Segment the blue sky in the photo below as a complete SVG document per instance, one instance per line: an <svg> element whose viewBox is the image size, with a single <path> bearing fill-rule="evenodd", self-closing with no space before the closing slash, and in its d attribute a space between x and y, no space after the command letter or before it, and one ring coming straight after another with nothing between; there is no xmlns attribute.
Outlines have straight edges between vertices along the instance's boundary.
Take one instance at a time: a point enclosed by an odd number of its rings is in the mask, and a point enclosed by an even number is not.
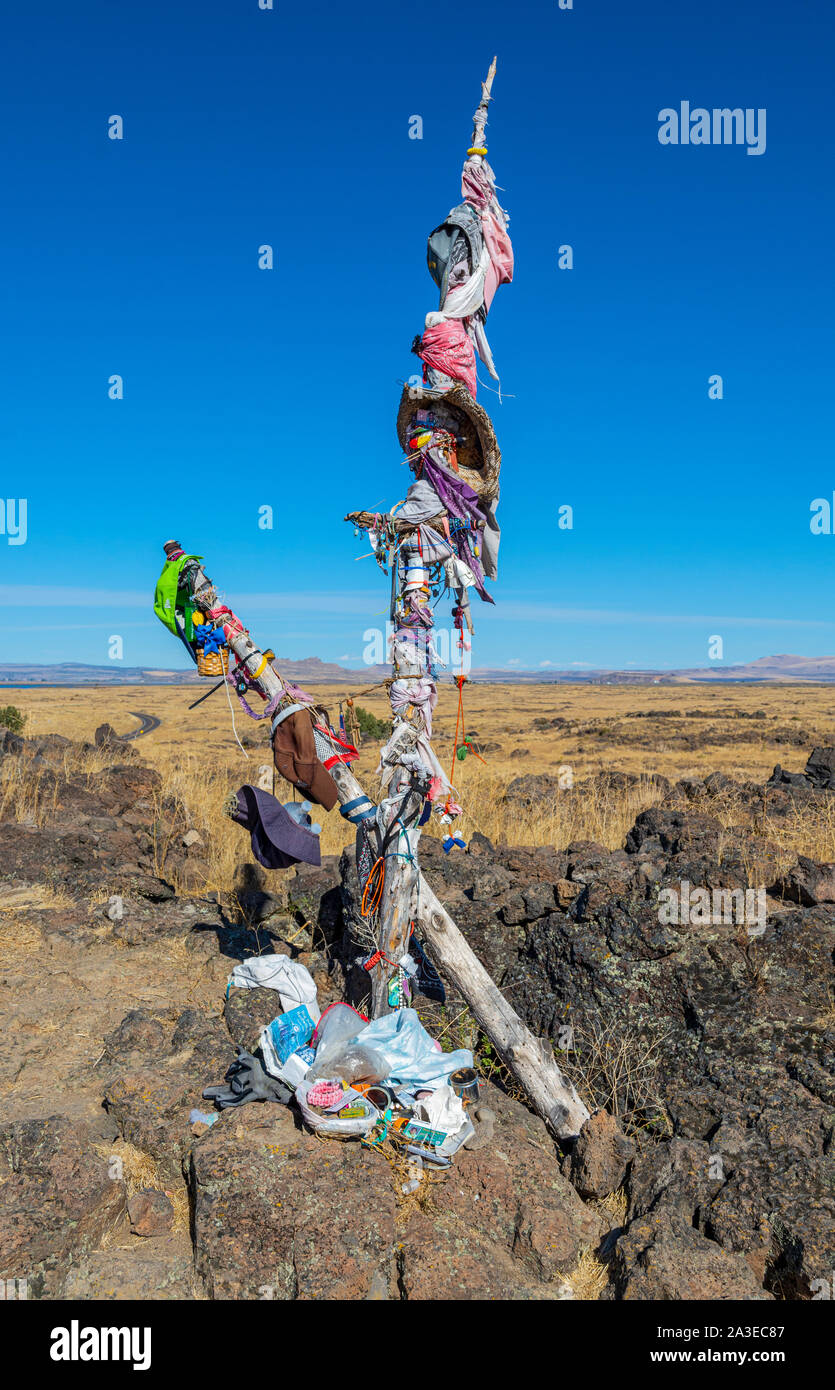
<svg viewBox="0 0 835 1390"><path fill-rule="evenodd" d="M364 630L382 624L387 584L342 516L356 506L391 506L408 485L393 426L402 381L418 367L409 347L437 293L425 267L425 237L455 202L480 81L494 52L500 57L488 139L515 243L516 281L497 293L488 325L504 400L480 390L502 443L502 550L495 609L477 605L474 665L658 667L708 665L708 637L722 636L726 664L777 652L835 652L835 621L829 600L835 537L810 533L810 502L833 494L833 197L830 74L834 19L825 0L794 7L771 0L708 0L689 6L615 0L507 4L484 0L475 24L466 8L424 10L387 3L259 7L256 0L45 2L7 16L0 69L4 159L1 498L27 500L27 543L0 534L0 592L7 624L6 660L107 662L109 636L122 635L126 665L181 666L179 650L149 610L164 540L173 535L207 557L207 567L258 637L282 655L361 663ZM693 106L767 109L767 151L757 158L739 146L661 146L658 113L685 100ZM274 246L275 269L258 270L258 246ZM574 270L557 269L558 246L573 246ZM124 117L124 140L107 139L110 115ZM111 374L124 377L124 400L107 399ZM574 530L557 529L561 504L574 507ZM261 505L274 506L274 530L257 528ZM724 378L724 400L707 398L713 373ZM423 117L423 140L409 139L410 116Z"/></svg>

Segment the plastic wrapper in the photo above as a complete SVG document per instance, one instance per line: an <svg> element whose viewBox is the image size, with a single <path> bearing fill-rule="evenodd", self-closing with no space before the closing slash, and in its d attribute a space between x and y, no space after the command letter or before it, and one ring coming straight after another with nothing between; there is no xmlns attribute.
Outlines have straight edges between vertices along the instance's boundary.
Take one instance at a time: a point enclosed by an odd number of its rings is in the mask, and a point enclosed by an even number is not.
<svg viewBox="0 0 835 1390"><path fill-rule="evenodd" d="M266 1069L272 1075L279 1076L283 1066L291 1055L308 1042L314 1031L314 1021L306 1005L300 1005L294 1009L275 1018L261 1032L259 1042Z"/></svg>
<svg viewBox="0 0 835 1390"><path fill-rule="evenodd" d="M313 1131L331 1137L346 1140L359 1138L369 1133L380 1117L380 1113L370 1102L363 1098L351 1104L361 1105L366 1111L366 1116L347 1119L341 1119L336 1115L318 1112L310 1107L307 1102L307 1094L314 1083L309 1074L296 1088L295 1097L305 1121Z"/></svg>
<svg viewBox="0 0 835 1390"><path fill-rule="evenodd" d="M343 1003L337 1003L332 1005L322 1013L313 1036L312 1043L316 1051L314 1068L309 1075L322 1077L339 1074L335 1070L330 1072L322 1069L329 1057L336 1057L348 1042L357 1037L368 1024L367 1019L350 1006Z"/></svg>
<svg viewBox="0 0 835 1390"><path fill-rule="evenodd" d="M364 1046L360 1041L324 1050L321 1057L318 1051L306 1079L312 1082L317 1079L338 1078L349 1084L356 1082L379 1082L386 1076L389 1069L387 1058L379 1050Z"/></svg>

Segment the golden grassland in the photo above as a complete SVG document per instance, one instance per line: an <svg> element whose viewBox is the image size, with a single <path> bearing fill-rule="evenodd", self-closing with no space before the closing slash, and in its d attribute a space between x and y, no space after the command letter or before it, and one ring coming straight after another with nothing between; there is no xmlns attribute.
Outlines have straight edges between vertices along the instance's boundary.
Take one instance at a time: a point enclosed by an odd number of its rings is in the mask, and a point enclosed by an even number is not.
<svg viewBox="0 0 835 1390"><path fill-rule="evenodd" d="M640 810L656 798L651 787L607 788L596 783L580 794L556 797L534 811L523 811L504 799L508 784L518 776L570 767L576 784L603 772L660 773L672 780L720 770L735 780L765 781L776 762L801 771L813 746L835 744L835 691L821 685L699 686L506 685L469 683L465 689L465 731L487 747L481 759L472 755L454 762L454 780L466 815L457 823L464 840L478 830L496 843L564 846L577 839L593 839L616 849ZM235 724L246 749L240 749L233 734L232 713L221 689L195 711L187 708L201 693L199 686L20 690L7 696L27 715L26 735L57 733L75 740L92 740L97 725L108 721L120 735L138 727L134 711L157 716L161 726L136 743L144 759L161 772L165 796L176 796L208 845L211 889L227 892L240 861L241 831L221 813L226 796L271 761L266 724L251 721L233 697ZM826 805L778 825L761 820L750 829L775 843L789 861L800 851L822 860L835 860L835 817ZM55 791L43 792L30 772L18 787L7 777L0 789L0 817L47 819ZM448 681L440 685L433 743L444 765L452 766L458 692ZM323 853L337 853L353 835L336 810L320 813ZM354 771L374 796L379 742L365 739ZM327 685L310 689L336 722L339 701L352 691ZM728 826L746 822L732 794L708 807ZM356 701L379 718L387 718L388 700L382 687ZM92 779L107 759L88 752L83 768ZM534 721L559 718L568 722L557 728L540 729ZM433 821L427 833L447 833ZM68 753L68 762L78 765L78 754Z"/></svg>
<svg viewBox="0 0 835 1390"><path fill-rule="evenodd" d="M433 743L443 763L451 768L465 815L456 825L465 839L480 830L495 843L563 846L583 838L617 849L638 813L658 797L651 785L606 785L600 773L663 774L671 781L720 771L737 781L764 782L777 762L800 771L814 746L835 744L835 691L811 685L733 686L467 685L465 692L465 729L485 752L453 762L457 691L448 682L440 687ZM26 714L26 735L58 734L75 741L61 752L66 773L85 776L91 784L113 760L113 753L77 747L107 721L122 736L137 727L135 711L156 716L161 726L136 742L137 751L162 775L155 823L181 827L183 818L165 816L172 797L204 840L208 872L205 888L233 901L237 876L249 852L242 832L221 811L228 794L271 762L266 723L253 723L234 701L235 722L245 750L234 740L231 711L222 690L191 712L199 687L144 687L13 690L3 696ZM559 1057L588 1104L605 1104L634 1133L633 1114L664 1116L658 1095L659 1041L638 1043L614 1024L585 1032L575 1058ZM835 816L826 799L779 822L757 814L732 791L702 806L727 826L748 825L752 840L769 840L786 866L800 853L835 862ZM60 910L68 902L61 887L8 885L0 891L0 968L41 951L42 929L28 920L30 910ZM20 759L0 759L0 819L47 823L60 801L60 783ZM148 1186L167 1191L175 1207L175 1234L188 1230L188 1205L184 1186L172 1186L152 1158L122 1140L100 1146L102 1157L121 1160L129 1193ZM437 1034L442 1044L474 1047L480 1071L523 1099L503 1064L466 1009ZM504 800L509 782L524 774L553 773L570 766L577 790L571 795L557 794L532 812ZM590 1250L583 1250L574 1268L563 1277L564 1296L595 1301L607 1283L607 1266ZM394 1154L393 1175L402 1220L417 1206L431 1211L439 1186L426 1183L408 1198L401 1195L404 1175ZM337 853L352 837L351 827L335 812L318 811L324 853ZM355 772L374 796L379 741L365 740ZM329 686L310 689L337 722L339 700L352 692ZM620 1190L597 1205L615 1226L623 1224L626 1198ZM383 720L389 713L384 689L357 698L357 703ZM102 1245L131 1249L125 1217L120 1215ZM163 830L155 848L162 874L167 846L164 836L181 830ZM183 959L166 958L182 975L194 965L182 945ZM824 1024L835 1016L835 999L830 992ZM278 782L276 794L290 801L293 789ZM541 728L535 721L566 720L559 727ZM434 822L425 833L447 833Z"/></svg>

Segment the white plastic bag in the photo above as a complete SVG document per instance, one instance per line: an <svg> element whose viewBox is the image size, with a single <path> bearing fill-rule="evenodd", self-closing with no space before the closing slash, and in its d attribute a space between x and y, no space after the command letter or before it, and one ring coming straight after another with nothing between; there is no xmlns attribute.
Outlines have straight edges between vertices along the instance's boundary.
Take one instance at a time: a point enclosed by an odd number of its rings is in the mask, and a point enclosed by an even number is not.
<svg viewBox="0 0 835 1390"><path fill-rule="evenodd" d="M357 1082L380 1082L387 1075L389 1068L386 1056L376 1049L365 1047L360 1040L346 1045L340 1045L326 1050L320 1059L318 1051L308 1075L310 1080L337 1077L350 1084Z"/></svg>
<svg viewBox="0 0 835 1390"><path fill-rule="evenodd" d="M311 1042L316 1051L316 1066L329 1055L336 1056L348 1041L356 1037L368 1024L368 1020L355 1009L345 1003L336 1003L327 1007L319 1019ZM316 1073L321 1076L327 1074L320 1070Z"/></svg>
<svg viewBox="0 0 835 1390"><path fill-rule="evenodd" d="M364 1048L371 1048L384 1054L388 1062L387 1084L407 1086L411 1090L436 1090L447 1084L450 1073L463 1067L471 1068L473 1064L472 1052L464 1049L449 1053L442 1052L422 1025L416 1012L410 1008L401 1008L366 1025L357 1039Z"/></svg>
<svg viewBox="0 0 835 1390"><path fill-rule="evenodd" d="M282 1009L287 1013L300 1005L306 1006L315 1024L321 1016L317 1000L317 988L310 973L302 963L284 955L262 955L238 964L231 973L231 985L246 989L265 987L279 991Z"/></svg>
<svg viewBox="0 0 835 1390"><path fill-rule="evenodd" d="M440 1087L429 1096L417 1101L414 1111L415 1120L436 1130L440 1130L451 1136L457 1134L467 1121L463 1103L450 1085L446 1084Z"/></svg>
<svg viewBox="0 0 835 1390"><path fill-rule="evenodd" d="M300 1082L294 1094L304 1119L310 1128L318 1133L340 1139L352 1139L361 1137L370 1132L380 1117L380 1112L364 1097L355 1104L360 1105L367 1111L366 1116L349 1119L341 1119L335 1116L313 1110L307 1103L307 1096L314 1082L309 1074Z"/></svg>

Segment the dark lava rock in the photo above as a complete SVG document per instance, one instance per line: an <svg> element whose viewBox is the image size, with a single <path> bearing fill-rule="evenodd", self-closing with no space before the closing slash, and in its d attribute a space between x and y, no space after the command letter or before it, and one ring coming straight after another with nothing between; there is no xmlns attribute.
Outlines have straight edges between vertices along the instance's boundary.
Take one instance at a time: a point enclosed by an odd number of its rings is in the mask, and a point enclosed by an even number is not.
<svg viewBox="0 0 835 1390"><path fill-rule="evenodd" d="M381 1155L352 1144L323 1144L294 1125L292 1113L280 1106L243 1106L239 1112L224 1112L216 1124L193 1145L188 1180L193 1197L196 1269L209 1297L217 1298L381 1300L494 1299L535 1300L558 1298L564 1272L572 1268L582 1246L596 1244L604 1225L560 1174L554 1149L541 1121L493 1088L484 1088L496 1117L493 1143L475 1152L460 1150L449 1178L431 1186L431 1202L399 1222L390 1168Z"/></svg>
<svg viewBox="0 0 835 1390"><path fill-rule="evenodd" d="M816 747L810 754L805 767L805 775L815 788L835 789L835 748L826 748Z"/></svg>
<svg viewBox="0 0 835 1390"><path fill-rule="evenodd" d="M9 729L0 729L0 754L4 754L12 756L18 756L23 753L25 746L25 741L23 737L15 733Z"/></svg>
<svg viewBox="0 0 835 1390"><path fill-rule="evenodd" d="M171 1230L174 1219L174 1209L169 1197L160 1189L144 1188L136 1191L128 1200L127 1207L132 1234L143 1237L153 1237L167 1234Z"/></svg>
<svg viewBox="0 0 835 1390"><path fill-rule="evenodd" d="M192 1144L189 1115L192 1108L207 1109L201 1091L210 1084L221 1081L228 1066L235 1056L234 1044L223 1019L201 1009L189 1009L181 1014L169 1031L170 1039L151 1057L137 1057L133 1069L121 1070L106 1084L104 1104L123 1138L154 1158L173 1179L179 1174L182 1162ZM117 1034L124 1025L130 1038L135 1024L124 1020Z"/></svg>
<svg viewBox="0 0 835 1390"><path fill-rule="evenodd" d="M571 1181L581 1196L602 1198L620 1187L629 1164L636 1152L635 1143L623 1133L615 1119L604 1110L599 1110L585 1123L571 1154L570 1171Z"/></svg>
<svg viewBox="0 0 835 1390"><path fill-rule="evenodd" d="M252 989L232 989L224 1004L224 1018L233 1042L250 1051L256 1046L262 1029L282 1011L278 993L272 989L259 987Z"/></svg>
<svg viewBox="0 0 835 1390"><path fill-rule="evenodd" d="M338 855L323 856L321 866L300 864L286 884L288 908L300 923L308 923L315 945L323 941L329 945L334 943L341 935L343 924L343 906Z"/></svg>
<svg viewBox="0 0 835 1390"><path fill-rule="evenodd" d="M115 1029L105 1036L104 1041L107 1058L119 1061L136 1053L158 1054L163 1050L168 1040L171 1030L170 1026L161 1017L152 1015L143 1008L130 1011Z"/></svg>
<svg viewBox="0 0 835 1390"><path fill-rule="evenodd" d="M129 1072L116 1078L105 1090L104 1105L109 1115L115 1120L122 1138L153 1158L174 1182L180 1176L182 1162L192 1143L189 1118L191 1108L206 1108L202 1098L202 1088L214 1081L221 1082L225 1067L211 1075L202 1074L192 1078L169 1066L155 1068L148 1067ZM231 1046L226 1066L234 1055Z"/></svg>
<svg viewBox="0 0 835 1390"><path fill-rule="evenodd" d="M720 822L713 817L692 812L653 807L639 814L633 827L627 835L625 845L628 853L635 854L645 847L660 850L670 856L686 851L716 858L721 830Z"/></svg>
<svg viewBox="0 0 835 1390"><path fill-rule="evenodd" d="M611 1274L615 1296L621 1299L654 1301L665 1300L767 1300L772 1296L764 1290L744 1259L728 1252L682 1221L665 1213L633 1222L617 1243L611 1265Z"/></svg>
<svg viewBox="0 0 835 1390"><path fill-rule="evenodd" d="M835 790L835 748L816 747L809 756L803 773L793 773L784 770L780 764L776 765L767 784L769 786L783 785L801 791L805 789L814 792Z"/></svg>
<svg viewBox="0 0 835 1390"><path fill-rule="evenodd" d="M183 1065L188 1065L191 1070L201 1074L227 1065L234 1058L234 1049L230 1046L231 1038L223 1018L211 1014L206 1010L191 1008L182 1013L178 1019L171 1038L170 1051L172 1055L180 1054Z"/></svg>
<svg viewBox="0 0 835 1390"><path fill-rule="evenodd" d="M804 774L800 773L793 773L785 771L780 764L776 764L769 779L769 785L785 785L807 789L810 785Z"/></svg>
<svg viewBox="0 0 835 1390"><path fill-rule="evenodd" d="M656 1145L641 1153L632 1164L627 1185L627 1215L630 1220L644 1216L661 1207L691 1225L701 1209L720 1185L721 1179L711 1179L711 1148L705 1141L676 1138Z"/></svg>
<svg viewBox="0 0 835 1390"><path fill-rule="evenodd" d="M687 808L654 807L642 813L627 838L628 857L637 865L633 877L621 879L622 857L611 853L569 907L533 923L517 960L506 968L502 988L535 1032L558 1040L570 1019L580 1062L601 1035L626 1069L643 1073L645 1086L610 1080L602 1063L600 1104L607 1104L607 1086L617 1084L619 1109L643 1136L661 1121L674 1138L638 1153L628 1179L630 1224L664 1214L669 1223L640 1246L644 1263L673 1248L669 1220L696 1228L708 1247L696 1243L696 1255L713 1267L717 1248L742 1259L761 1288L783 1297L808 1298L813 1281L835 1260L835 1154L832 1146L835 1051L831 998L835 935L835 904L829 900L832 869L803 860L778 887L787 902L799 898L798 909L767 916L764 931L754 939L740 925L666 925L659 920L658 889L665 884L744 885L748 880L731 831L720 836L718 822ZM631 1262L621 1267L619 1288L631 1297L675 1296L647 1291L673 1285L639 1280ZM756 854L748 860L760 872Z"/></svg>
<svg viewBox="0 0 835 1390"><path fill-rule="evenodd" d="M123 1211L125 1195L91 1145L118 1134L155 1160L174 1185L188 1167L194 1205L196 1265L206 1293L218 1297L553 1299L584 1245L612 1259L609 1298L805 1298L835 1264L835 1024L831 1007L835 950L835 867L801 857L787 873L775 850L747 827L753 815L785 824L828 805L833 750L817 750L799 784L732 783L715 771L695 785L622 787L659 800L639 814L621 850L586 840L559 847L497 846L474 834L466 853L445 854L437 837L423 835L420 858L429 882L507 998L536 1033L558 1044L561 1064L594 1105L617 1112L625 1139L606 1115L596 1115L561 1165L542 1123L495 1087L485 1086L485 1101L497 1116L492 1140L458 1155L447 1178L434 1182L428 1200L399 1214L390 1169L381 1156L352 1145L323 1144L303 1132L293 1111L264 1103L226 1112L197 1139L188 1118L206 1085L221 1081L238 1043L251 1048L280 1005L273 990L234 991L218 1012L134 1008L106 1035L98 1067L106 1112L88 1135L61 1117L0 1126L0 1277L30 1276L31 1296L87 1296L117 1257L96 1246ZM182 838L177 808L162 801L156 773L121 762L96 779L64 777L60 744L27 747L19 756L56 761L37 770L56 807L46 825L0 825L2 869L12 882L70 884L78 903L50 912L43 925L49 951L102 946L110 933L126 946L182 945L196 962L221 950L233 963L266 946L290 952L314 973L321 1001L366 991L352 846L338 861L267 878L257 866L242 867L241 890L251 895L243 921L227 920L217 903L177 897L154 846ZM768 886L765 930L754 939L743 924L662 920L660 891ZM585 1205L565 1174L584 1192L601 1194L623 1182L629 1202L623 1229ZM190 1289L178 1253L165 1274L164 1243L182 1238L173 1232L148 1242L162 1288ZM450 986L446 1009L415 1001L435 1031L468 1025L464 1003ZM514 783L530 806L577 794L544 776ZM123 897L121 918L86 911L94 889L97 902Z"/></svg>
<svg viewBox="0 0 835 1390"><path fill-rule="evenodd" d="M829 863L821 864L801 855L796 863L785 877L777 881L769 890L773 896L809 907L824 903L835 903L835 864Z"/></svg>
<svg viewBox="0 0 835 1390"><path fill-rule="evenodd" d="M517 803L522 809L540 808L554 803L561 794L558 776L545 773L529 774L514 779L507 787L504 798L506 802Z"/></svg>
<svg viewBox="0 0 835 1390"><path fill-rule="evenodd" d="M94 742L96 748L106 753L111 753L121 760L134 761L141 760L141 753L134 743L120 738L109 723L104 723L95 729Z"/></svg>
<svg viewBox="0 0 835 1390"><path fill-rule="evenodd" d="M716 796L733 791L735 784L733 780L720 771L717 770L709 774L704 780L704 787L708 796Z"/></svg>
<svg viewBox="0 0 835 1390"><path fill-rule="evenodd" d="M462 880L468 884L468 894L473 902L484 903L500 897L514 884L514 875L500 864L486 863L471 881L472 867L468 864L462 873ZM452 861L453 872L457 866L456 861ZM446 881L450 882L450 875L446 875Z"/></svg>
<svg viewBox="0 0 835 1390"><path fill-rule="evenodd" d="M111 1228L125 1207L125 1185L109 1175L107 1163L95 1153L87 1133L62 1116L0 1124L0 1280L27 1279L29 1298L60 1298L70 1266L88 1251L97 1248L104 1234Z"/></svg>

